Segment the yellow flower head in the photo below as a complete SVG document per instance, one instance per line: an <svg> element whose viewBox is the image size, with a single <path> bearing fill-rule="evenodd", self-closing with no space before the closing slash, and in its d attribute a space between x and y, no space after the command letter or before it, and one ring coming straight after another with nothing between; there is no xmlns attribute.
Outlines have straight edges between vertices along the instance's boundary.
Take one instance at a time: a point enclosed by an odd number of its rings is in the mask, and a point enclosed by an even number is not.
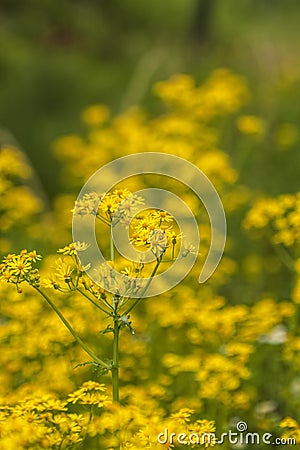
<svg viewBox="0 0 300 450"><path fill-rule="evenodd" d="M3 258L2 264L0 266L0 279L3 281L15 284L17 286L26 280L29 284L39 285L39 275L37 269L33 268L32 263L37 261L41 259L41 256L37 254L35 250L30 252L26 250L22 250L18 255L14 254L10 254Z"/></svg>
<svg viewBox="0 0 300 450"><path fill-rule="evenodd" d="M109 112L108 108L104 105L100 104L96 104L88 107L83 111L82 116L83 121L89 126L98 126L103 124L109 117Z"/></svg>
<svg viewBox="0 0 300 450"><path fill-rule="evenodd" d="M254 135L263 135L263 134L265 130L265 125L264 121L260 118L256 116L252 115L243 115L245 116L240 116L237 120L237 126L240 131L245 134Z"/></svg>

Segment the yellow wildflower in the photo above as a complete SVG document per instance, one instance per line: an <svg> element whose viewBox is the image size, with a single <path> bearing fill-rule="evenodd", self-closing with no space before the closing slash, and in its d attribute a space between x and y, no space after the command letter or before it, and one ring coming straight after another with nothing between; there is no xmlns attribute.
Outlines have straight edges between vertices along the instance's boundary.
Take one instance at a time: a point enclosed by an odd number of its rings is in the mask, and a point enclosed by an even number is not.
<svg viewBox="0 0 300 450"><path fill-rule="evenodd" d="M105 122L109 117L109 112L108 108L104 105L100 104L94 104L96 105L91 105L84 110L82 114L82 120L89 126L98 126Z"/></svg>
<svg viewBox="0 0 300 450"><path fill-rule="evenodd" d="M239 130L243 133L253 135L263 135L265 129L265 125L264 121L260 118L256 116L252 115L247 115L243 116L240 116L237 120L237 126Z"/></svg>

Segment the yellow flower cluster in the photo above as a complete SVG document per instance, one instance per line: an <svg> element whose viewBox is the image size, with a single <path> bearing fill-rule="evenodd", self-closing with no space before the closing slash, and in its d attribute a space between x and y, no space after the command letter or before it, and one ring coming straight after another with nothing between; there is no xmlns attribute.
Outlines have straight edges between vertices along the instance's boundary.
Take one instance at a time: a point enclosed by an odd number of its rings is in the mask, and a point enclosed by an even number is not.
<svg viewBox="0 0 300 450"><path fill-rule="evenodd" d="M87 242L70 242L71 211L78 187L103 164L123 155L143 151L161 151L184 157L200 167L217 187L232 225L236 219L232 214L252 199L250 189L236 184L238 173L232 168L229 156L220 149L221 129L217 117L231 115L239 130L238 139L247 139L243 134L263 137L267 125L260 117L238 112L249 95L244 79L222 68L216 71L199 87L188 75L179 75L156 85L154 89L167 108L159 117L150 118L138 107L113 118L103 105L93 105L85 110L82 119L87 126L85 138L75 135L61 138L54 145L56 154L63 163L69 195L61 195L55 200L54 211L43 218L35 227L38 248L59 248L58 255L44 257L38 272L33 266L41 259L36 251L25 250L7 255L0 266L0 314L0 423L0 447L6 450L77 449L171 449L180 447L176 437L170 442L170 433L193 434L194 442L185 445L202 449L210 443L196 444L195 437L228 429L233 419L245 418L253 430L277 433L281 414L291 414L281 424L285 436L299 437L299 359L300 347L299 324L300 287L299 240L300 194L287 194L258 200L247 214L244 224L246 229L264 230L274 245L288 250L283 259L293 271L284 273L284 288L280 290L262 281L266 263L259 254L244 261L232 260L231 251L236 243L234 234L229 236L227 252L214 276L204 285L198 285L199 263L176 288L156 298L137 300L138 307L131 311L136 301L121 296L119 292L109 293L92 281L84 272L90 268L80 266L78 255L90 249ZM194 252L193 243L186 242L173 218L165 210L141 209L144 199L131 193L154 184L172 190L179 188L175 181L146 175L117 184L110 193L91 192L76 201L73 213L78 216L94 215L97 220L96 230L110 265L98 269L106 288L113 289L116 269L122 273L125 286L140 290L137 279L151 274L157 259L170 264L178 255L178 244L182 245L184 253ZM4 210L3 231L9 231L17 220L23 226L32 216L26 209L29 203L32 213L37 210L34 196L20 208L13 208L22 197L23 185L31 174L29 166L15 149L5 149L0 155L0 196ZM154 255L154 264L124 261L111 247L109 229L115 219L127 227L130 241L139 250L151 250ZM200 264L204 260L210 245L211 231L203 207L190 191L181 186L180 195L195 214L201 231ZM117 369L120 375L120 404L111 401L112 392L109 371ZM295 141L296 131L286 126L277 136L283 147ZM253 291L243 280L243 267L248 264L258 280ZM112 344L116 331L120 330L119 361L114 358ZM49 306L52 302L66 322L61 323ZM38 290L44 293L48 303L41 301ZM80 346L83 341L93 348L95 352ZM24 227L24 236L32 239ZM23 295L17 295L22 283Z"/></svg>
<svg viewBox="0 0 300 450"><path fill-rule="evenodd" d="M262 119L256 116L250 115L246 115L248 116L240 116L237 120L237 126L240 131L245 134L262 136L265 130L265 125Z"/></svg>
<svg viewBox="0 0 300 450"><path fill-rule="evenodd" d="M169 105L176 109L184 110L184 112L196 117L201 120L207 121L216 116L230 113L235 111L244 103L248 96L248 92L245 86L244 80L225 69L219 69L214 72L208 81L199 87L195 87L194 81L189 75L175 75L170 81L158 83L155 88L156 93Z"/></svg>
<svg viewBox="0 0 300 450"><path fill-rule="evenodd" d="M7 232L21 221L23 225L28 225L31 220L42 210L42 200L29 188L28 183L32 175L32 170L21 151L16 148L7 146L0 149L0 194L1 212L0 233Z"/></svg>
<svg viewBox="0 0 300 450"><path fill-rule="evenodd" d="M214 421L199 419L190 420L195 411L184 408L166 417L159 410L155 401L142 391L133 388L127 392L127 399L129 403L123 406L111 403L106 395L104 386L94 381L88 381L64 400L48 395L33 398L29 397L14 404L6 404L0 408L0 429L1 443L5 449L31 450L50 449L57 450L63 448L67 449L76 448L78 444L86 448L129 448L141 450L141 448L170 449L176 444L176 440L168 435L172 433L186 433L186 443L193 448L206 448L213 445L213 440L209 440L208 434L216 431ZM77 404L85 405L85 409L82 413L78 412ZM193 440L188 441L189 435L193 435ZM198 444L194 441L197 436Z"/></svg>
<svg viewBox="0 0 300 450"><path fill-rule="evenodd" d="M187 286L180 286L176 294L162 303L152 302L147 303L147 315L155 318L159 327L163 329L164 338L166 342L166 348L170 347L180 348L180 341L183 335L187 336L189 344L185 343L181 353L167 352L161 354L161 362L166 379L161 381L166 387L169 396L171 395L174 382L184 378L192 382L200 398L209 404L214 403L216 396L224 408L233 408L247 410L255 397L255 392L251 391L251 355L260 348L261 344L270 334L270 344L272 345L271 336L274 329L285 320L293 316L295 309L292 303L277 303L269 299L260 300L254 307L248 307L244 305L232 306L226 304L224 298L206 298L202 292L201 303L196 293L192 293ZM177 395L189 396L187 391L177 391ZM126 370L130 370L130 362L125 361ZM182 297L186 300L181 307ZM193 405L193 398L189 400ZM193 389L190 395L194 395Z"/></svg>
<svg viewBox="0 0 300 450"><path fill-rule="evenodd" d="M171 215L164 211L153 210L146 213L137 215L132 222L131 227L131 242L138 247L142 246L150 248L154 255L157 257L166 252L167 248L171 248L170 258L174 260L175 254L175 247L181 237L181 233L176 233L176 229L174 229L173 220Z"/></svg>
<svg viewBox="0 0 300 450"><path fill-rule="evenodd" d="M274 198L265 198L257 201L246 216L244 223L245 229L256 228L268 228L270 239L275 244L282 244L285 246L290 247L295 244L299 244L300 240L300 193L294 194L283 194Z"/></svg>
<svg viewBox="0 0 300 450"><path fill-rule="evenodd" d="M299 444L300 442L300 426L297 422L297 421L290 417L286 417L285 419L281 421L280 426L281 428L285 428L285 430L281 437L282 439L287 440L293 438L295 439L297 444Z"/></svg>
<svg viewBox="0 0 300 450"><path fill-rule="evenodd" d="M67 406L70 400L64 401L45 395L40 398L28 398L14 405L6 405L1 408L2 416L0 421L1 431L1 444L8 449L13 448L26 449L30 448L34 449L53 448L51 449L70 448L83 441L86 434L89 420L87 416L69 411ZM83 390L85 395L82 395L84 401L90 399L91 403L85 403L96 405L102 404L105 399L98 399L94 392L97 392L97 386L90 387L84 385Z"/></svg>
<svg viewBox="0 0 300 450"><path fill-rule="evenodd" d="M213 123L213 119L219 116L234 113L244 104L248 97L248 92L244 79L225 69L220 69L213 72L207 81L200 86L196 86L192 78L187 75L178 75L156 85L154 91L167 106L168 110L158 117L151 119L138 107L108 120L108 111L103 112L101 106L93 106L85 111L84 122L90 124L86 139L76 135L65 136L57 140L54 145L55 154L63 162L65 169L65 178L79 187L94 173L95 169L120 156L140 152L162 152L169 153L186 158L198 165L215 184L217 188L235 182L237 178L237 173L231 166L228 156L219 147L219 130ZM126 187L133 190L144 184L133 179L128 181ZM107 121L104 125L102 115Z"/></svg>
<svg viewBox="0 0 300 450"><path fill-rule="evenodd" d="M294 266L295 267L296 279L295 285L293 290L292 297L297 304L300 304L300 259L297 259Z"/></svg>
<svg viewBox="0 0 300 450"><path fill-rule="evenodd" d="M107 120L109 116L109 112L108 108L104 105L98 104L94 104L96 105L91 105L83 111L82 116L83 121L89 126L98 126L100 125Z"/></svg>
<svg viewBox="0 0 300 450"><path fill-rule="evenodd" d="M18 255L10 254L5 257L0 265L0 280L6 282L15 284L20 293L19 285L25 281L32 285L39 286L40 281L40 277L37 269L33 268L32 263L37 261L42 258L35 250L28 252L25 248Z"/></svg>

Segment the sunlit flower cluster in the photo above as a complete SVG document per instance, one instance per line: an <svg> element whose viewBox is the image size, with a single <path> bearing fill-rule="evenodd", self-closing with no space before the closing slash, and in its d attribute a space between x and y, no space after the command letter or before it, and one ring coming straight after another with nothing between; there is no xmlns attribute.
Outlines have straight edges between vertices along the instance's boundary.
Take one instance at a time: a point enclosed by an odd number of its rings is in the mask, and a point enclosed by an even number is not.
<svg viewBox="0 0 300 450"><path fill-rule="evenodd" d="M281 437L286 440L287 439L294 438L299 445L300 441L300 427L296 420L290 417L286 417L280 424L280 427L285 429Z"/></svg>
<svg viewBox="0 0 300 450"><path fill-rule="evenodd" d="M237 178L237 172L232 168L228 156L220 149L219 140L219 130L212 122L217 117L235 113L248 99L248 89L244 79L232 73L226 69L220 69L213 72L206 82L198 87L189 75L177 75L168 80L156 84L153 91L166 105L168 109L161 115L152 119L148 118L145 112L137 108L133 108L119 116L108 118L108 112L103 113L107 120L104 127L102 120L84 118L85 123L91 123L85 138L75 135L64 136L56 141L54 145L55 154L64 164L66 178L79 187L94 173L95 169L120 156L140 152L166 152L186 158L198 165L215 184L219 187L235 182ZM133 191L132 187L136 188L143 185L134 180L128 180L127 188ZM101 106L93 107L86 112L101 116ZM166 187L170 184L164 180Z"/></svg>
<svg viewBox="0 0 300 450"><path fill-rule="evenodd" d="M18 255L14 254L10 254L5 257L2 262L0 266L0 280L6 282L15 284L19 292L21 292L19 287L21 283L25 281L38 287L40 283L40 277L39 273L37 269L31 264L41 259L41 256L37 254L35 250L28 252L25 248Z"/></svg>
<svg viewBox="0 0 300 450"><path fill-rule="evenodd" d="M300 193L294 194L284 194L274 198L266 198L257 201L247 215L244 225L247 229L252 228L267 228L268 230L271 241L276 244L282 244L285 246L290 247L295 244L299 244L300 240Z"/></svg>
<svg viewBox="0 0 300 450"><path fill-rule="evenodd" d="M165 418L160 412L155 401L141 391L132 389L129 396L130 403L123 406L111 403L106 395L104 386L96 382L89 381L84 383L80 388L69 394L66 400L60 400L54 396L44 395L34 398L29 397L17 403L2 406L0 412L0 422L1 444L5 444L7 449L14 449L17 444L19 450L30 448L36 450L47 448L57 450L63 447L67 449L75 448L79 444L88 448L107 448L118 447L122 449L129 448L138 449L151 447L158 450L162 448L169 449L173 448L172 441L168 438L164 444L157 441L159 434L164 434L166 429L183 433L197 435L199 440L196 448L205 448L214 444L208 440L208 434L216 431L214 422L203 419L191 419L195 412L191 409L183 408ZM83 413L78 413L78 404L84 405ZM189 447L195 448L188 440ZM147 410L141 406L147 404Z"/></svg>
<svg viewBox="0 0 300 450"><path fill-rule="evenodd" d="M174 220L172 216L163 210L160 211L156 210L151 210L135 216L131 224L131 242L138 247L143 246L150 249L156 257L158 257L166 252L167 248L171 248L171 253L170 257L174 258L175 254L175 248L181 238L181 233L176 233L176 223L174 224Z"/></svg>
<svg viewBox="0 0 300 450"><path fill-rule="evenodd" d="M265 130L265 126L264 121L260 118L256 116L250 115L246 115L248 116L240 116L237 120L237 126L240 131L245 134L254 135L259 135L257 136L263 135L263 134Z"/></svg>
<svg viewBox="0 0 300 450"><path fill-rule="evenodd" d="M168 104L177 109L183 109L185 112L206 121L217 115L227 114L234 111L240 107L248 96L248 92L243 79L231 73L225 69L219 69L214 72L209 80L199 87L196 87L193 79L189 76L184 74L174 76L170 81L158 83L155 88L158 95Z"/></svg>
<svg viewBox="0 0 300 450"><path fill-rule="evenodd" d="M18 224L21 220L24 225L29 223L41 211L43 206L41 200L33 191L29 186L29 181L33 174L30 165L21 151L16 148L5 146L0 149L0 201L1 205L0 210L1 216L0 229L1 233L7 232Z"/></svg>
<svg viewBox="0 0 300 450"><path fill-rule="evenodd" d="M188 75L177 75L155 85L154 90L163 103L164 111L154 118L137 107L113 117L105 106L95 104L85 109L81 117L86 126L84 138L76 134L59 138L54 144L54 151L62 163L67 194L60 194L54 201L53 212L41 215L41 221L33 221L42 204L25 185L34 172L17 149L1 149L0 156L1 229L7 233L9 248L0 266L0 389L0 448L6 450L141 449L165 449L182 448L175 442L158 443L158 435L168 429L169 433L202 434L227 431L238 419L246 421L251 429L299 439L300 382L299 373L300 336L299 331L300 277L299 248L300 198L298 193L262 197L253 202L254 194L248 186L238 185L239 172L232 166L230 155L222 150L222 119L242 144L256 145L272 131L270 125L258 115L241 110L250 96L245 80L225 69L218 69L200 86ZM210 224L204 208L193 193L173 180L147 175L127 179L108 192L87 192L75 201L79 188L101 166L118 157L142 151L171 153L189 160L202 169L215 185L225 206L229 227L226 251L218 268L207 284L198 284L199 273L210 246L211 235ZM161 185L171 191L176 191L193 212L199 224L201 239L199 251L179 227L175 218L167 210L149 208L136 192L144 188ZM142 299L146 282L170 267L176 258L187 258L190 254L197 255L197 264L180 284L157 298ZM71 209L77 221L95 219L98 242L106 257L106 264L95 267L90 263L83 267L79 259L91 250L90 242L71 242ZM122 257L112 244L111 231L120 224L127 234L129 243L142 256L133 262ZM278 125L272 136L283 150L296 143L298 131L294 124ZM242 222L242 234L252 243L246 247L239 235ZM17 221L22 228L23 236L14 234ZM144 260L143 251L151 255L151 263ZM204 444L185 445L192 448L206 448ZM39 250L20 250L30 244ZM29 243L17 245L21 237ZM112 375L119 372L119 382ZM120 398L115 394L118 383ZM30 230L22 226L29 222ZM269 253L264 257L265 246Z"/></svg>

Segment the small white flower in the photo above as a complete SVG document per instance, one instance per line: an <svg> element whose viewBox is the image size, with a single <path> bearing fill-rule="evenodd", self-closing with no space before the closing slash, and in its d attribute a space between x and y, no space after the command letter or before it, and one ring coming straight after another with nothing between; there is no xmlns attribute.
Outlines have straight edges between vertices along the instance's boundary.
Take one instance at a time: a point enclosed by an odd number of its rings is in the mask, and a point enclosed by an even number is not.
<svg viewBox="0 0 300 450"><path fill-rule="evenodd" d="M287 331L285 326L279 324L274 327L268 334L263 334L259 336L258 341L261 343L267 343L273 345L278 345L283 343L286 342L287 338Z"/></svg>

